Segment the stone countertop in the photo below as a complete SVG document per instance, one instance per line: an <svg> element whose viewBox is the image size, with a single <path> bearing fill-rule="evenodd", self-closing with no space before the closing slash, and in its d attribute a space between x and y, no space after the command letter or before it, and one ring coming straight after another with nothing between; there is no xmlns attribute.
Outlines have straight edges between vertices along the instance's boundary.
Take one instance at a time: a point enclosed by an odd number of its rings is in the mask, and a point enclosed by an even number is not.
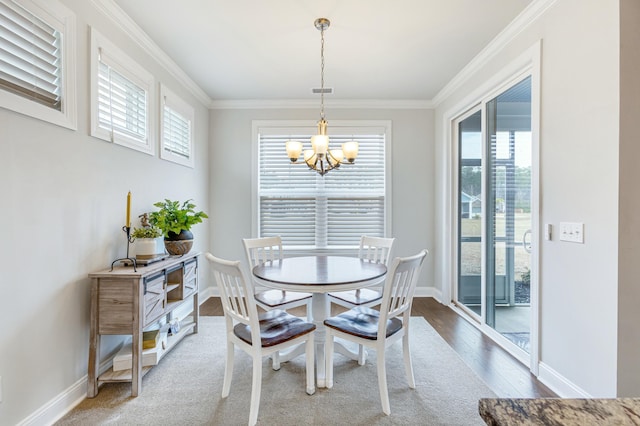
<svg viewBox="0 0 640 426"><path fill-rule="evenodd" d="M488 426L530 425L559 426L577 425L581 426L596 425L640 425L640 398L594 399L572 399L550 398L516 399L502 398L484 398L479 401L479 414Z"/></svg>

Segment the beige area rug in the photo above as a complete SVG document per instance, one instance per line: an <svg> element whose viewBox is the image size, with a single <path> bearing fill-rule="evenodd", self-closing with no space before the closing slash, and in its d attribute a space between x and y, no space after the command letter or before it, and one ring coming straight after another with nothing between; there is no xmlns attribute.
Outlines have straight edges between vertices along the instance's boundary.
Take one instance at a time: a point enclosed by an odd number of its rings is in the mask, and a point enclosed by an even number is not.
<svg viewBox="0 0 640 426"><path fill-rule="evenodd" d="M415 317L411 319L411 347L416 389L410 389L407 384L402 361L400 341L387 349L387 371L391 410L391 416L383 415L378 392L375 352L371 351L364 366L336 354L333 389L318 389L314 395L306 395L304 384L304 357L300 356L282 366L279 371L272 371L268 358L263 361L262 395L258 420L258 425L484 425L478 413L479 398L496 396L470 369L423 318ZM86 399L59 421L57 425L245 425L248 421L251 386L251 358L242 351L236 348L234 375L229 398L221 399L224 368L225 339L223 317L200 317L200 333L187 337L144 377L140 394L136 399L130 396L130 384L104 384L96 398Z"/></svg>

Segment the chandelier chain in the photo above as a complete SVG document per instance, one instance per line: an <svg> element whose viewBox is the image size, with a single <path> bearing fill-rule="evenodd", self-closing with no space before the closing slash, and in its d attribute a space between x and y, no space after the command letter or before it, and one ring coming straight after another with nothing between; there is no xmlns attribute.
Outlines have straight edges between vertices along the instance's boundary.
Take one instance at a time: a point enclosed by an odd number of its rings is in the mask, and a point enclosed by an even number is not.
<svg viewBox="0 0 640 426"><path fill-rule="evenodd" d="M324 25L321 29L321 118L323 121L325 116L324 113L324 68L325 64L324 55Z"/></svg>

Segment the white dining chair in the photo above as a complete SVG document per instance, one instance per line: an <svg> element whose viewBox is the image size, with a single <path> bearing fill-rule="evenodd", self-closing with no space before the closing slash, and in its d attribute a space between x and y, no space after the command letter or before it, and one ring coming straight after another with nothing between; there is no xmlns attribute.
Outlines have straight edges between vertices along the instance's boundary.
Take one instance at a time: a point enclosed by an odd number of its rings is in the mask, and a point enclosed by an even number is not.
<svg viewBox="0 0 640 426"><path fill-rule="evenodd" d="M380 285L379 287L365 288L347 291L331 292L328 294L330 302L350 309L359 306L371 307L380 304L382 297L382 289ZM384 264L386 267L391 257L395 238L386 238L367 236L362 236L360 243L358 257L363 260L373 262Z"/></svg>
<svg viewBox="0 0 640 426"><path fill-rule="evenodd" d="M234 354L236 346L243 350L253 358L252 384L248 425L256 425L259 409L262 378L262 358L281 350L305 343L306 365L306 392L310 395L315 394L314 367L314 335L315 325L282 310L271 310L259 316L253 293L253 286L246 278L239 261L231 261L218 258L207 252L206 257L210 263L219 289L225 317L227 346L222 394L222 399L229 396L234 364Z"/></svg>
<svg viewBox="0 0 640 426"><path fill-rule="evenodd" d="M386 277L383 289L383 296L379 311L366 307L357 307L338 315L325 320L326 332L326 388L333 388L333 354L334 338L338 337L375 350L377 354L377 370L379 391L384 414L390 415L390 405L387 386L385 358L385 349L402 338L405 371L410 388L415 388L415 383L411 361L409 346L409 333L411 305L417 281L428 252L424 250L413 256L394 259Z"/></svg>
<svg viewBox="0 0 640 426"><path fill-rule="evenodd" d="M311 322L311 307L312 293L296 292L274 289L262 289L254 282L256 304L265 310L278 309L286 310L301 306L306 306L306 311L307 319ZM283 257L283 249L281 237L275 236L273 237L251 238L246 238L242 239L245 250L246 258L250 269L261 263L269 261L281 260Z"/></svg>
<svg viewBox="0 0 640 426"><path fill-rule="evenodd" d="M347 291L333 292L328 293L330 302L350 309L360 306L371 307L379 305L382 299L382 286L376 286L369 288L369 287ZM358 257L362 260L384 264L386 267L391 257L395 238L387 238L367 236L361 236ZM364 365L366 357L366 353L363 346L359 344L358 351L358 361L359 365Z"/></svg>

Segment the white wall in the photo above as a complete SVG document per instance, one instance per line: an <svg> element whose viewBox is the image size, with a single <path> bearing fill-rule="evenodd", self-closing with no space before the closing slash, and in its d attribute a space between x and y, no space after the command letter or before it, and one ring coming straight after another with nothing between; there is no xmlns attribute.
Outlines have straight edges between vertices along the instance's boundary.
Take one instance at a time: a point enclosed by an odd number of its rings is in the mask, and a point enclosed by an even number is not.
<svg viewBox="0 0 640 426"><path fill-rule="evenodd" d="M475 88L480 86L537 41L542 39L540 162L541 224L552 223L557 231L560 221L585 222L585 244L574 244L558 241L557 236L546 242L540 234L540 344L541 378L562 392L600 397L617 396L618 256L618 106L619 98L618 35L619 29L618 2L594 0L558 0L542 17L518 34L486 64L476 71L464 85L439 104L436 113L436 141L443 143L442 115ZM441 153L446 147L440 146L436 152ZM635 392L640 394L640 386L635 385ZM639 314L632 314L637 323ZM443 287L450 283L438 282Z"/></svg>
<svg viewBox="0 0 640 426"><path fill-rule="evenodd" d="M414 254L425 247L434 253L433 214L434 210L433 129L433 111L428 109L376 109L356 110L327 108L326 115L331 128L331 120L392 120L392 235L397 238L396 256L404 256ZM214 217L211 239L211 248L214 254L224 258L245 259L241 239L251 236L251 192L252 120L316 120L320 110L280 109L213 109L211 113L211 192L214 202L211 209ZM421 276L419 292L432 291L424 288L433 284L433 264L430 256Z"/></svg>
<svg viewBox="0 0 640 426"><path fill-rule="evenodd" d="M73 131L0 109L0 222L4 243L0 245L1 273L0 296L0 375L2 379L2 401L0 405L0 425L11 425L27 419L38 421L32 414L75 385L82 395L87 388L77 385L86 377L89 335L89 273L109 267L113 260L125 255L124 221L127 191L132 191L132 224L137 226L137 215L154 209L151 203L167 198L183 200L193 198L201 209L208 210L208 111L162 67L84 0L64 0L65 4L77 13L77 51L78 131ZM195 107L196 167L191 169L93 138L89 136L89 81L88 77L89 25L93 25L175 92ZM209 223L194 227L195 250L207 250ZM122 339L114 337L103 339L105 352L112 350Z"/></svg>

